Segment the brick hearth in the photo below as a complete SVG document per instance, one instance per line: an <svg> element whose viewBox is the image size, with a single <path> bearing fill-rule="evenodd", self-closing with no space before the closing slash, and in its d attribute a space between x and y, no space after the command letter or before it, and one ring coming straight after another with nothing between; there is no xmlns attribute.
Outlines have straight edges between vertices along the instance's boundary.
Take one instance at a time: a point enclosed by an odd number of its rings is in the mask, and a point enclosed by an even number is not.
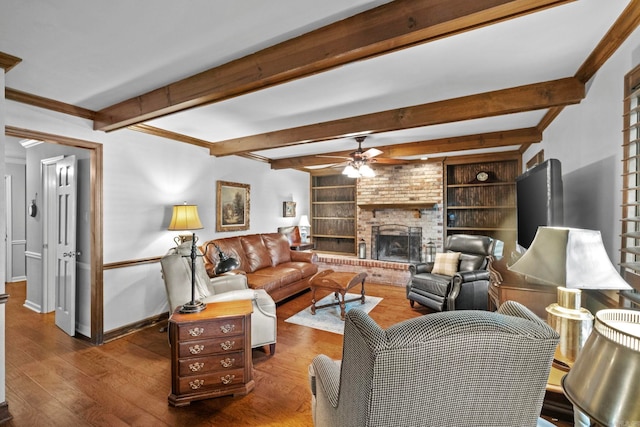
<svg viewBox="0 0 640 427"><path fill-rule="evenodd" d="M358 272L365 271L369 274L365 283L371 283L384 284L402 287L405 286L410 277L409 267L409 263L403 263L365 259L360 259L354 256L348 256L319 253L317 262L319 270L330 269L340 272L346 272L351 271Z"/></svg>

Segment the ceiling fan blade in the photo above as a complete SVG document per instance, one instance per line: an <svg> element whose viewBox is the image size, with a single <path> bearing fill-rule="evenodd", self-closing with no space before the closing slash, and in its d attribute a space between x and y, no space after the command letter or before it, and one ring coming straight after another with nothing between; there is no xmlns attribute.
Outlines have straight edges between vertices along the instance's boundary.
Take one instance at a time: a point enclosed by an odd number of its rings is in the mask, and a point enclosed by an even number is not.
<svg viewBox="0 0 640 427"><path fill-rule="evenodd" d="M340 156L322 155L317 155L314 157L323 158L334 158L339 159L350 160L353 158L345 156Z"/></svg>
<svg viewBox="0 0 640 427"><path fill-rule="evenodd" d="M371 148L362 154L362 156L369 159L379 155L383 153L384 152L380 150L375 148Z"/></svg>

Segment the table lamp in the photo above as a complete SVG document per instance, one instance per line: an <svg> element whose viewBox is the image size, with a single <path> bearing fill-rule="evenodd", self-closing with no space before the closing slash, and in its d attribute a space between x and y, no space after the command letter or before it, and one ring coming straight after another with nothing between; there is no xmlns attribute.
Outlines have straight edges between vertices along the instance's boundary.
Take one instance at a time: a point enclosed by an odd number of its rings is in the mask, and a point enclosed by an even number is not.
<svg viewBox="0 0 640 427"><path fill-rule="evenodd" d="M609 260L599 231L573 228L553 227L539 227L530 248L508 269L541 283L558 286L558 302L547 306L547 322L561 335L555 359L556 366L567 370L572 365L592 330L594 316L587 310L580 307L581 289L632 289L619 274Z"/></svg>
<svg viewBox="0 0 640 427"><path fill-rule="evenodd" d="M596 312L594 330L588 339L569 373L562 378L562 387L569 401L592 420L603 426L640 426L640 312L626 309L607 309Z"/></svg>
<svg viewBox="0 0 640 427"><path fill-rule="evenodd" d="M301 239L303 243L308 243L309 230L311 226L307 215L301 215L301 217L298 226L300 229Z"/></svg>
<svg viewBox="0 0 640 427"><path fill-rule="evenodd" d="M195 232L190 234L177 236L174 240L178 245L191 240L191 251L189 256L191 259L191 298L190 302L183 304L179 310L180 313L194 313L202 311L206 308L206 304L200 301L195 299L195 261L198 255L196 244L197 240ZM197 205L188 205L186 202L182 205L174 205L172 218L168 230L194 230L203 228L198 215Z"/></svg>

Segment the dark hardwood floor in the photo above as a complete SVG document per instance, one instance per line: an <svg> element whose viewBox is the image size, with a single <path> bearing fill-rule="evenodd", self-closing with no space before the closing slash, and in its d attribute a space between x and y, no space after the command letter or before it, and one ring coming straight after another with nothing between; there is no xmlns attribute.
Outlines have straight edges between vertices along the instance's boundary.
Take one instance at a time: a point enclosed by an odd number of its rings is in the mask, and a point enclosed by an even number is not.
<svg viewBox="0 0 640 427"><path fill-rule="evenodd" d="M246 396L217 398L195 402L186 407L175 408L168 405L167 399L170 389L170 349L166 333L160 332L158 326L153 326L99 346L93 346L84 341L70 337L54 325L54 314L37 314L23 307L25 292L25 283L8 283L5 291L11 295L6 305L6 392L9 410L13 417L5 426L218 426L311 426L310 397L307 375L307 366L315 355L323 353L333 358L341 358L342 336L283 322L310 304L310 293L305 293L278 306L278 341L275 355L271 356L260 349L253 349L256 388ZM367 284L367 294L385 298L370 314L384 328L400 321L427 313L426 308L410 309L403 287Z"/></svg>

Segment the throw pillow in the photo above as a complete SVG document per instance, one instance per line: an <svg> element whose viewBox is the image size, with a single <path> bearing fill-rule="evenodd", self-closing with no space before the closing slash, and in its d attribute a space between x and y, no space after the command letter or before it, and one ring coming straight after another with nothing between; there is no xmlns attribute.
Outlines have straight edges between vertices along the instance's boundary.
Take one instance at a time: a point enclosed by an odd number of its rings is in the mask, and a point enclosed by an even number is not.
<svg viewBox="0 0 640 427"><path fill-rule="evenodd" d="M448 252L446 253L436 253L435 261L433 266L432 273L436 274L440 274L448 276L453 276L458 270L458 265L460 256L460 252Z"/></svg>

